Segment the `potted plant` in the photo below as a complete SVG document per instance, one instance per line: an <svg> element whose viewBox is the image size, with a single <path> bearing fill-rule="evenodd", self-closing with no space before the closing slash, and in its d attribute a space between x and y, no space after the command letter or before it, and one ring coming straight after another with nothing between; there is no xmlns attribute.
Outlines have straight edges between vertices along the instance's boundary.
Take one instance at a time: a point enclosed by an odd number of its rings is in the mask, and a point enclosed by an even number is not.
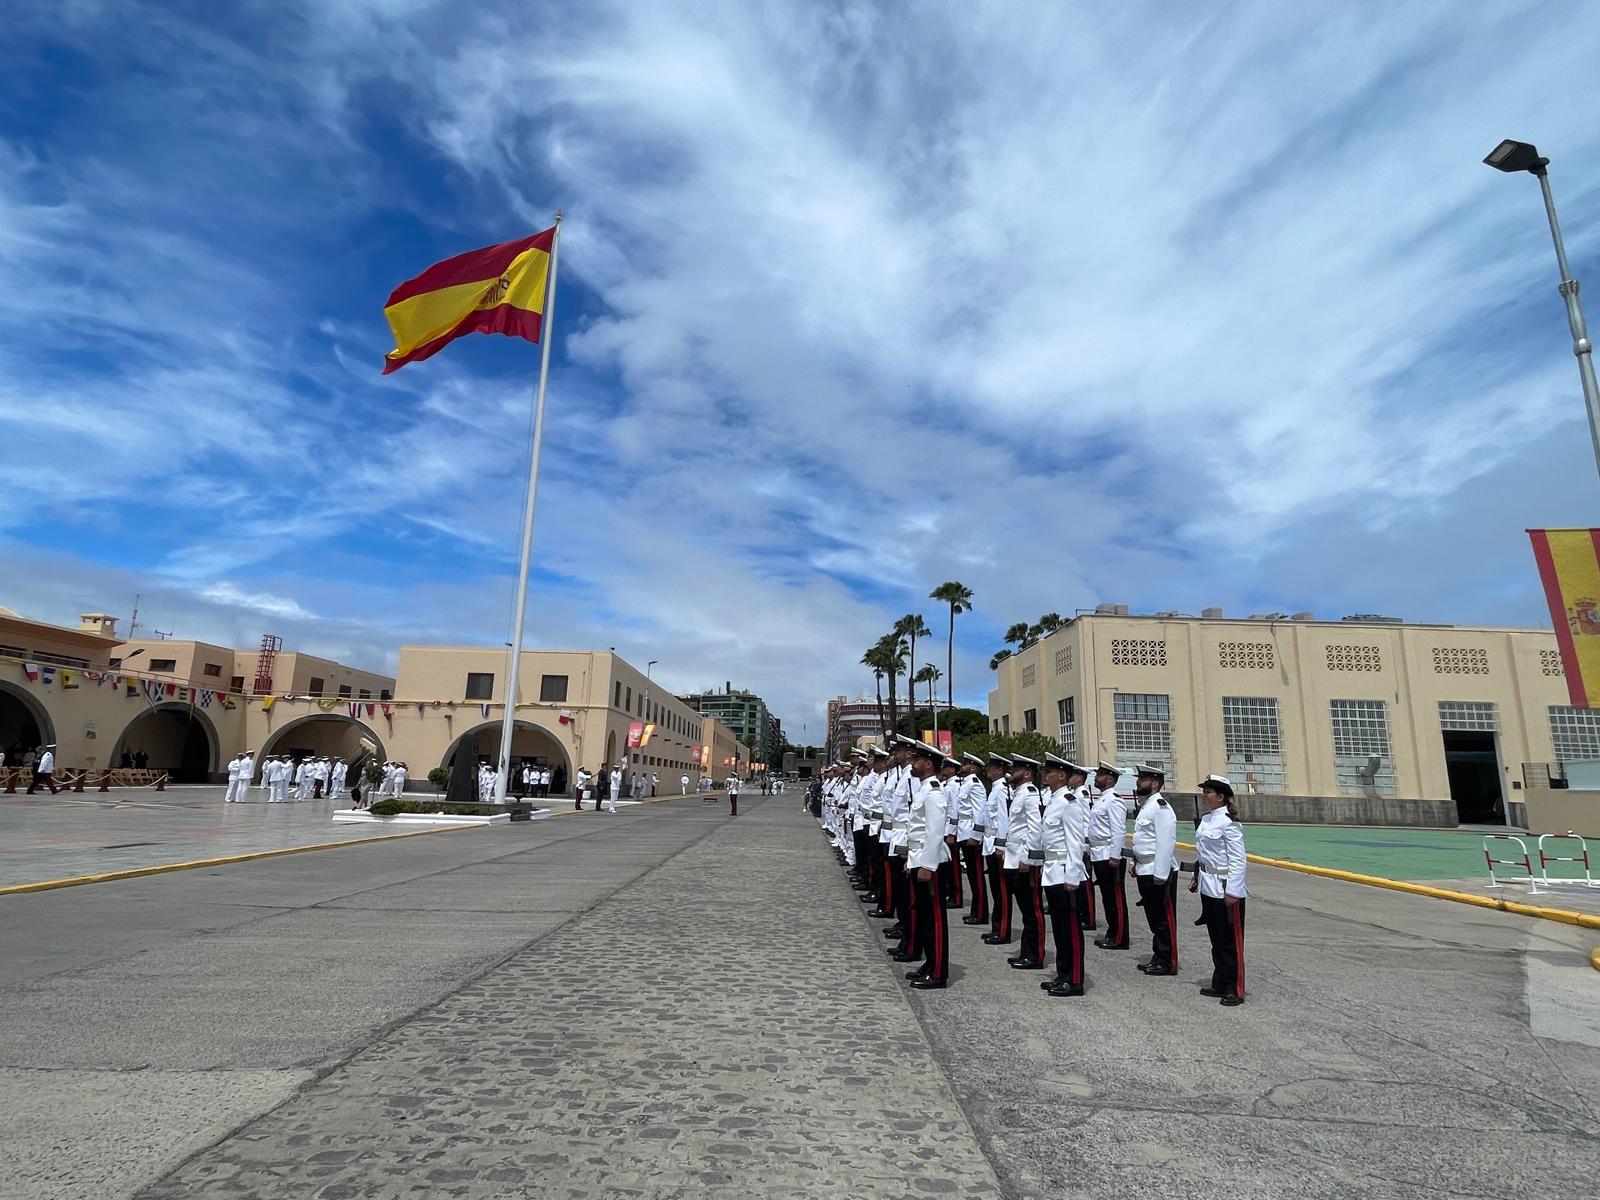
<svg viewBox="0 0 1600 1200"><path fill-rule="evenodd" d="M442 797L449 783L450 773L447 768L440 766L432 769L428 772L427 780L435 789L436 797Z"/></svg>

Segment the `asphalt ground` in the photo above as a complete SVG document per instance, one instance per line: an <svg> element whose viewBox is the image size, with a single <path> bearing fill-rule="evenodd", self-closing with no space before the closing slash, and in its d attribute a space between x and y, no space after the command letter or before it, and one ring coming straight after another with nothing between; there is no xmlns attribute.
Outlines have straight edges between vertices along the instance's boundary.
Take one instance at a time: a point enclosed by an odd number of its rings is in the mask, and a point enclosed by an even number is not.
<svg viewBox="0 0 1600 1200"><path fill-rule="evenodd" d="M1124 1196L1158 1192L1197 1197L1591 1197L1600 1160L1600 975L1586 965L1592 932L1275 870L1252 868L1247 957L1249 1002L1229 1011L1197 995L1204 955L1192 897L1180 900L1180 977L1150 980L1134 970L1135 954L1090 950L1088 996L1051 1000L970 927L952 926L953 988L912 994L819 832L792 797L744 797L739 818L699 799L300 855L0 899L0 1196L17 1197L759 1196Z"/></svg>

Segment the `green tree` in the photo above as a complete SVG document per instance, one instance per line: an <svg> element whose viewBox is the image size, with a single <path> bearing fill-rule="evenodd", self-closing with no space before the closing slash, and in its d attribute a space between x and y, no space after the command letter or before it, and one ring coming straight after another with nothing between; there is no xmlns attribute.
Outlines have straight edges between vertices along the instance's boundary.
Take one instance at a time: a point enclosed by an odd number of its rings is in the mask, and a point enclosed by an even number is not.
<svg viewBox="0 0 1600 1200"><path fill-rule="evenodd" d="M990 658L989 669L993 671L997 670L1000 664L1013 655L1013 651L1008 648L1003 648Z"/></svg>
<svg viewBox="0 0 1600 1200"><path fill-rule="evenodd" d="M875 681L878 728L881 730L885 728L882 681L887 669L887 657L881 641L869 648L862 657L861 664L872 670Z"/></svg>
<svg viewBox="0 0 1600 1200"><path fill-rule="evenodd" d="M987 732L990 722L982 711L970 708L961 708L941 715L941 728L949 728L955 737L973 736ZM919 710L915 714L909 713L901 717L896 732L909 737L916 737L922 729L931 727L931 710Z"/></svg>
<svg viewBox="0 0 1600 1200"><path fill-rule="evenodd" d="M897 685L898 676L905 673L906 645L898 631L892 631L880 638L876 648L882 650L882 660L889 684L889 718L891 727L898 726Z"/></svg>
<svg viewBox="0 0 1600 1200"><path fill-rule="evenodd" d="M943 673L936 667L931 664L926 664L917 673L912 683L926 683L930 706L931 728L936 730L938 726L936 711L936 699L934 685Z"/></svg>
<svg viewBox="0 0 1600 1200"><path fill-rule="evenodd" d="M1020 648L1026 648L1030 627L1026 622L1020 622L1009 626L1003 636L1003 640L1008 644L1016 645Z"/></svg>
<svg viewBox="0 0 1600 1200"><path fill-rule="evenodd" d="M958 756L969 752L979 757L986 757L989 753L996 752L1007 755L1020 753L1043 762L1043 754L1049 752L1060 753L1060 747L1056 741L1036 731L1024 731L1011 734L999 734L990 732L974 735L956 736L953 742L953 750Z"/></svg>
<svg viewBox="0 0 1600 1200"><path fill-rule="evenodd" d="M895 633L908 641L909 651L908 690L911 695L911 707L915 708L914 683L918 682L915 652L917 638L931 636L931 631L927 626L923 617L917 614L908 614L897 622L894 628Z"/></svg>
<svg viewBox="0 0 1600 1200"><path fill-rule="evenodd" d="M1067 622L1058 613L1050 612L1041 617L1037 626L1044 634L1054 633L1065 626Z"/></svg>
<svg viewBox="0 0 1600 1200"><path fill-rule="evenodd" d="M947 663L945 675L947 687L947 698L953 711L953 638L955 617L960 613L968 612L972 609L973 593L971 589L956 581L949 581L942 584L930 594L930 599L947 604L949 609L949 626L947 642Z"/></svg>

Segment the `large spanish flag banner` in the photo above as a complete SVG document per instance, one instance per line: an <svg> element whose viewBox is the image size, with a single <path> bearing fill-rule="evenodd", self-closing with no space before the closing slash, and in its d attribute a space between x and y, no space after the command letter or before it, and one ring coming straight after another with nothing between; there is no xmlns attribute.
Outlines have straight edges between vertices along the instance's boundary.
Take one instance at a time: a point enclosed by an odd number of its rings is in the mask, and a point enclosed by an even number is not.
<svg viewBox="0 0 1600 1200"><path fill-rule="evenodd" d="M498 333L537 342L540 338L554 228L527 238L479 249L442 261L395 288L386 302L385 313L397 345L386 357L383 373L388 374L411 362L427 359L458 337L471 333Z"/></svg>
<svg viewBox="0 0 1600 1200"><path fill-rule="evenodd" d="M1529 529L1532 546L1548 602L1572 705L1591 708L1591 697L1600 697L1600 529Z"/></svg>

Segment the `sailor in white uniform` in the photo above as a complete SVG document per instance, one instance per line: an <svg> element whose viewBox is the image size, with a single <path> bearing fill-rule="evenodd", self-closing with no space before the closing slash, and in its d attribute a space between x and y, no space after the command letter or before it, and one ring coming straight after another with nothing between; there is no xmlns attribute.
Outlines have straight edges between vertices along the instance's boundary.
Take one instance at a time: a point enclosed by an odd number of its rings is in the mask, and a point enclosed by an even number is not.
<svg viewBox="0 0 1600 1200"><path fill-rule="evenodd" d="M1050 982L1041 984L1052 997L1068 997L1084 995L1083 932L1079 911L1079 898L1087 889L1084 861L1085 835L1088 819L1087 769L1050 752L1045 755L1045 781L1048 787L1040 831L1044 857L1040 877L1048 908L1056 956L1056 975Z"/></svg>
<svg viewBox="0 0 1600 1200"><path fill-rule="evenodd" d="M1125 887L1127 861L1123 856L1126 843L1128 805L1126 799L1115 790L1122 771L1114 765L1103 760L1098 763L1095 774L1095 786L1098 790L1092 807L1088 837L1089 856L1106 918L1106 934L1094 943L1099 949L1129 949L1128 918Z"/></svg>
<svg viewBox="0 0 1600 1200"><path fill-rule="evenodd" d="M1178 965L1175 906L1178 869L1176 857L1176 814L1161 792L1164 781L1164 769L1150 764L1139 764L1136 768L1136 786L1141 802L1135 818L1131 852L1142 907L1152 936L1152 955L1148 962L1138 965L1147 976L1177 975Z"/></svg>
<svg viewBox="0 0 1600 1200"><path fill-rule="evenodd" d="M1042 832L1043 799L1037 784L1041 764L1033 758L1019 754L1012 756L1011 795L1004 863L1022 919L1021 943L1018 954L1007 959L1012 968L1024 970L1043 969L1045 957L1043 899L1039 886L1039 869L1044 859Z"/></svg>
<svg viewBox="0 0 1600 1200"><path fill-rule="evenodd" d="M1245 1000L1244 925L1246 903L1249 893L1246 884L1248 863L1241 823L1235 805L1231 780L1222 775L1210 775L1200 784L1200 800L1205 811L1194 835L1197 854L1195 875L1189 890L1201 893L1202 921L1207 927L1212 949L1213 973L1211 984L1199 990L1203 996L1219 998L1222 1006L1235 1007Z"/></svg>
<svg viewBox="0 0 1600 1200"><path fill-rule="evenodd" d="M246 757L241 753L234 756L227 765L227 784L225 794L225 803L241 802L241 795L246 785L242 775Z"/></svg>
<svg viewBox="0 0 1600 1200"><path fill-rule="evenodd" d="M939 767L940 790L945 802L947 821L943 836L950 854L940 868L940 901L946 907L964 907L963 880L957 838L959 823L959 811L962 783L957 777L962 765L955 757L944 756Z"/></svg>
<svg viewBox="0 0 1600 1200"><path fill-rule="evenodd" d="M983 839L987 829L987 789L980 773L985 761L969 752L962 755L961 777L954 807L956 814L955 826L956 850L971 898L969 912L961 919L965 925L980 925L988 923L988 890L983 869Z"/></svg>
<svg viewBox="0 0 1600 1200"><path fill-rule="evenodd" d="M1004 857L1009 838L1010 772L1011 760L1003 754L991 752L986 765L988 792L986 807L986 826L982 848L988 874L991 930L981 938L985 943L1003 945L1011 942L1011 908L1010 882L1004 867Z"/></svg>
<svg viewBox="0 0 1600 1200"><path fill-rule="evenodd" d="M940 887L940 867L950 859L950 849L945 839L948 817L941 782L935 775L946 757L934 747L919 743L911 749L908 775L914 785L906 812L905 869L909 875L914 896L917 943L914 954L923 960L921 967L907 974L913 989L942 989L948 986L948 935L947 918Z"/></svg>

